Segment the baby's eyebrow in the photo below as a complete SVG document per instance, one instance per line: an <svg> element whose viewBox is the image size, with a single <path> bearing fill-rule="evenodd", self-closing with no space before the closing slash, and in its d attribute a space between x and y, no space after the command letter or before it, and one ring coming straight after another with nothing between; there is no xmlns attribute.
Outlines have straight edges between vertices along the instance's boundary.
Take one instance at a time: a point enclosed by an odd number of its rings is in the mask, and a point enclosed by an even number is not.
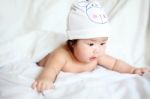
<svg viewBox="0 0 150 99"><path fill-rule="evenodd" d="M107 41L109 39L103 39L105 40L101 40L103 41Z"/></svg>
<svg viewBox="0 0 150 99"><path fill-rule="evenodd" d="M109 39L107 38L106 38L102 41L107 41Z"/></svg>
<svg viewBox="0 0 150 99"><path fill-rule="evenodd" d="M97 40L91 39L88 41L97 42Z"/></svg>
<svg viewBox="0 0 150 99"><path fill-rule="evenodd" d="M109 39L107 38L105 39L100 40L100 42L105 42ZM90 41L97 42L99 40L91 39L90 40Z"/></svg>

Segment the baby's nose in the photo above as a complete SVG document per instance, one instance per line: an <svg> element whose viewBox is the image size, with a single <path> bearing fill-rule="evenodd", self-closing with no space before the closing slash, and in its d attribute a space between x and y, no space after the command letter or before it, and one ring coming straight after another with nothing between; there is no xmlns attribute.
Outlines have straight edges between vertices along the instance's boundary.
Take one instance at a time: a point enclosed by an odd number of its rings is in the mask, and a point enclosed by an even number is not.
<svg viewBox="0 0 150 99"><path fill-rule="evenodd" d="M94 50L94 54L96 54L100 52L100 50L101 49L97 48Z"/></svg>

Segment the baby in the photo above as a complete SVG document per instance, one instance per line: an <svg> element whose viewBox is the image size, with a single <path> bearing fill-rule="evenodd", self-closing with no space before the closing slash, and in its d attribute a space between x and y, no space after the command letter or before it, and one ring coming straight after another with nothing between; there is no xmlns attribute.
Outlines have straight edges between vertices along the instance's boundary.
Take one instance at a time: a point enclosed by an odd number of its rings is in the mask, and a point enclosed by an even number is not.
<svg viewBox="0 0 150 99"><path fill-rule="evenodd" d="M60 71L66 72L79 73L93 70L98 66L102 66L108 69L116 71L122 73L126 73L137 74L142 75L143 73L150 72L150 68L136 68L132 66L121 60L115 58L106 54L105 51L106 44L109 36L109 23L107 20L107 16L102 8L99 4L98 2L89 0L79 0L73 4L69 13L68 18L67 31L68 37L68 41L64 44L57 48L43 59L39 62L39 65L44 66L43 70L42 71L35 81L32 86L35 89L40 92L47 90L54 87L54 85L53 84L56 78Z"/></svg>

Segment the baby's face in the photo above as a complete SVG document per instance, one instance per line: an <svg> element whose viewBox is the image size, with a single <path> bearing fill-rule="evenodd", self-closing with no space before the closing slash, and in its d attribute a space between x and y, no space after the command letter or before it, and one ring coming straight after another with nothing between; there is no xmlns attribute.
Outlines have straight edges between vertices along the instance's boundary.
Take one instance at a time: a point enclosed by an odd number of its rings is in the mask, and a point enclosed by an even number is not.
<svg viewBox="0 0 150 99"><path fill-rule="evenodd" d="M78 40L77 44L74 46L74 55L79 61L87 63L97 60L97 58L105 54L105 46L108 39L107 37L100 37L98 38L88 39L84 39Z"/></svg>

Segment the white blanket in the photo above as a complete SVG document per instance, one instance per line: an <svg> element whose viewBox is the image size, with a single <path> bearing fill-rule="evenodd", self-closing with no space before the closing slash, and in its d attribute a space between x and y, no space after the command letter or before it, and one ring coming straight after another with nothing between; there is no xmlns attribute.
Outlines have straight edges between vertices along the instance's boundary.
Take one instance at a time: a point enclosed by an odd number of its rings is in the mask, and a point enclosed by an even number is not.
<svg viewBox="0 0 150 99"><path fill-rule="evenodd" d="M150 73L143 76L142 77L137 75L126 74L122 74L115 72L107 70L106 69L99 66L93 71L91 72L86 72L77 74L73 73L69 73L61 72L58 76L55 83L54 82L55 88L53 89L44 91L43 93L39 93L31 88L32 83L36 77L42 69L43 68L39 67L34 63L28 60L29 61L21 61L16 63L16 62L9 65L10 66L1 67L0 72L0 99L78 99L129 99L149 99L150 95Z"/></svg>
<svg viewBox="0 0 150 99"><path fill-rule="evenodd" d="M86 72L78 74L67 73L61 72L58 77L55 83L55 89L45 91L41 94L31 88L31 85L40 72L42 68L38 67L35 63L41 59L50 52L58 46L58 45L66 40L66 36L64 33L66 26L66 19L69 8L73 0L0 0L0 99L149 99L150 95L150 75L149 73L142 76L126 74L120 74L116 72L110 71L100 67L95 70L91 72ZM108 53L123 59L128 62L138 67L146 66L150 65L150 61L149 52L150 46L148 45L149 35L149 14L150 0L100 0L100 1L106 9L109 15L112 26L112 36L109 40L108 45Z"/></svg>

